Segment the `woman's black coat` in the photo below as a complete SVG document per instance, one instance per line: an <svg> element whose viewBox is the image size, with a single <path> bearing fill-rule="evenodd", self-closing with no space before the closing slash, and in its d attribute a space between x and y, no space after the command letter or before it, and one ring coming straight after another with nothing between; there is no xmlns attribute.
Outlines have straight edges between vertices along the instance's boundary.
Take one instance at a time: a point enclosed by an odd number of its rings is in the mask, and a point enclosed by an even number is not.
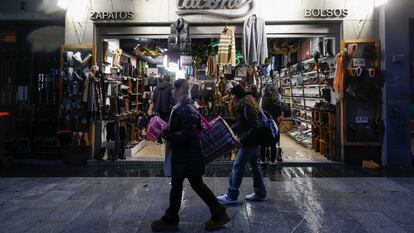
<svg viewBox="0 0 414 233"><path fill-rule="evenodd" d="M191 99L187 98L182 100L181 104L173 113L171 117L170 129L165 132L164 136L169 143L172 151L172 177L184 177L203 176L205 169L204 162L199 137L199 133L201 130L201 121L199 116L192 107Z"/></svg>

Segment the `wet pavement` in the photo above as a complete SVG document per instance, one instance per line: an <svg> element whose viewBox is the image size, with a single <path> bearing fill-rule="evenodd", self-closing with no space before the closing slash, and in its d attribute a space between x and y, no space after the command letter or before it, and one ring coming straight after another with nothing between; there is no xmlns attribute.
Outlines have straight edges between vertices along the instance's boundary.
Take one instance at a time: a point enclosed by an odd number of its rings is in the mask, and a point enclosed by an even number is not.
<svg viewBox="0 0 414 233"><path fill-rule="evenodd" d="M12 164L10 167L0 168L0 177L163 177L163 163L155 161L132 166L73 166L56 163L48 164ZM371 170L363 169L359 166L340 164L314 164L303 166L281 166L271 167L267 166L263 167L264 175L271 180L282 180L292 178L311 178L334 177L414 177L414 169L392 168L384 168L377 170ZM232 162L218 162L212 163L206 166L206 177L228 177L232 167ZM245 176L250 176L251 174L248 169L245 169Z"/></svg>
<svg viewBox="0 0 414 233"><path fill-rule="evenodd" d="M387 232L414 232L414 178L338 177L336 178L287 178L282 181L272 181L266 177L265 181L268 191L268 200L264 202L244 202L227 208L232 220L225 228L217 232L258 232ZM0 180L0 232L12 233L17 232L83 232L94 233L115 232L119 233L126 232L150 232L150 222L154 219L160 217L167 205L170 186L168 178L158 177L30 177L23 178L7 177ZM180 232L203 232L202 224L209 216L209 211L186 181L181 212ZM206 177L205 182L218 194L225 192L227 185L227 177ZM241 190L242 195L250 194L252 187L251 178L244 178Z"/></svg>

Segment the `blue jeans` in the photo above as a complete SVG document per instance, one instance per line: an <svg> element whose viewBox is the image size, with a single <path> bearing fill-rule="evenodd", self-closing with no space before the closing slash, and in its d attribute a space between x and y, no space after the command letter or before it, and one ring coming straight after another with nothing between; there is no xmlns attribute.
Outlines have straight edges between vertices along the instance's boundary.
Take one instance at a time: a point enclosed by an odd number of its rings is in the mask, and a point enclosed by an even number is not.
<svg viewBox="0 0 414 233"><path fill-rule="evenodd" d="M266 197L266 189L263 180L263 175L260 167L258 161L257 153L258 147L247 147L241 146L238 152L236 160L234 163L229 179L229 186L227 194L233 199L237 199L239 195L239 188L241 184L243 178L244 168L248 162L252 173L253 181L254 192L257 196L262 197Z"/></svg>

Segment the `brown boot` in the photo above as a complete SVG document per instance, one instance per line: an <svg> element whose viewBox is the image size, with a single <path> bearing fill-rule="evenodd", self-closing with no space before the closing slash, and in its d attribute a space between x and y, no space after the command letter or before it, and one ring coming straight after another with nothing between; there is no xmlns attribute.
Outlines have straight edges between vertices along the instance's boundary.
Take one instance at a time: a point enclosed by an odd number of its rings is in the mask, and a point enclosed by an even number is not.
<svg viewBox="0 0 414 233"><path fill-rule="evenodd" d="M215 220L211 218L205 222L205 230L208 231L214 231L222 229L224 225L225 225L232 220L230 218L228 215L226 211L223 216L217 220Z"/></svg>
<svg viewBox="0 0 414 233"><path fill-rule="evenodd" d="M172 232L177 231L179 230L178 225L178 223L168 223L164 221L161 219L157 220L155 220L151 223L151 227L152 231L157 232Z"/></svg>

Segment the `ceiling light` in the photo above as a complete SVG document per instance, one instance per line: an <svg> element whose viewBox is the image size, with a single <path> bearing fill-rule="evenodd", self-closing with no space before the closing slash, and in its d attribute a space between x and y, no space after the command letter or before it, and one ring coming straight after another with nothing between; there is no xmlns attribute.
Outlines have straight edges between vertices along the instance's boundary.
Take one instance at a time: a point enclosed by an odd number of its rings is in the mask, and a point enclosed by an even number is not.
<svg viewBox="0 0 414 233"><path fill-rule="evenodd" d="M58 0L57 5L59 7L65 10L68 8L70 1L71 0Z"/></svg>
<svg viewBox="0 0 414 233"><path fill-rule="evenodd" d="M384 5L389 1L387 0L375 0L375 7L380 7Z"/></svg>

